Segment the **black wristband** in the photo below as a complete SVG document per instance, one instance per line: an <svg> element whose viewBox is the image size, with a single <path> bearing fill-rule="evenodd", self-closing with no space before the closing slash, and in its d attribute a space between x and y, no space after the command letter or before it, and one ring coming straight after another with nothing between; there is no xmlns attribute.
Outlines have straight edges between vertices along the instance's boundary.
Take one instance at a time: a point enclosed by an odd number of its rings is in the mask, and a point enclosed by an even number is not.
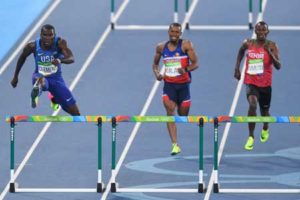
<svg viewBox="0 0 300 200"><path fill-rule="evenodd" d="M188 67L184 68L186 73L189 72L188 68L186 68Z"/></svg>

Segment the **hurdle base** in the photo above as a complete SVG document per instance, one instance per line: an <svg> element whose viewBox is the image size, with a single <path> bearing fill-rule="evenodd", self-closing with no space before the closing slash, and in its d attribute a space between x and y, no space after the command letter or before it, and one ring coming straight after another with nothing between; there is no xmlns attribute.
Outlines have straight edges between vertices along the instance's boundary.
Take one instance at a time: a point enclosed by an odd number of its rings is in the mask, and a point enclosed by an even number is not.
<svg viewBox="0 0 300 200"><path fill-rule="evenodd" d="M11 193L15 193L15 183L10 183L9 192Z"/></svg>
<svg viewBox="0 0 300 200"><path fill-rule="evenodd" d="M186 25L185 29L188 30L190 29L190 27L189 23L186 23Z"/></svg>
<svg viewBox="0 0 300 200"><path fill-rule="evenodd" d="M113 193L116 193L117 191L117 183L111 183L111 190L109 190Z"/></svg>
<svg viewBox="0 0 300 200"><path fill-rule="evenodd" d="M205 184L203 183L199 183L198 186L198 193L204 193L205 191Z"/></svg>
<svg viewBox="0 0 300 200"><path fill-rule="evenodd" d="M252 23L249 23L249 30L253 30L253 26Z"/></svg>
<svg viewBox="0 0 300 200"><path fill-rule="evenodd" d="M103 193L105 191L105 187L103 183L97 183L97 193Z"/></svg>
<svg viewBox="0 0 300 200"><path fill-rule="evenodd" d="M213 192L215 193L219 193L219 188L220 190L219 185L218 183L214 183L213 186Z"/></svg>

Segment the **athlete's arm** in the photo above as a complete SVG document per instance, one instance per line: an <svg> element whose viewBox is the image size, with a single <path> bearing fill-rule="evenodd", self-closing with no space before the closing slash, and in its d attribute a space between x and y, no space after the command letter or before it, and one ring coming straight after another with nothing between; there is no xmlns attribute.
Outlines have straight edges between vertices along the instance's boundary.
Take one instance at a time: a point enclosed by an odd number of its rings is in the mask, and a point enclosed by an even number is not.
<svg viewBox="0 0 300 200"><path fill-rule="evenodd" d="M56 59L52 62L54 65L58 65L59 63L70 64L74 62L74 58L73 54L71 50L68 46L66 40L62 39L59 39L58 44L58 48L59 48L61 52L64 56L63 58Z"/></svg>
<svg viewBox="0 0 300 200"><path fill-rule="evenodd" d="M15 70L13 78L11 81L11 85L15 88L17 86L18 82L18 77L22 67L24 64L27 58L30 54L34 52L35 48L35 42L29 42L24 48L21 54L18 59Z"/></svg>
<svg viewBox="0 0 300 200"><path fill-rule="evenodd" d="M198 68L198 57L191 41L187 40L184 40L182 44L183 45L182 47L184 52L186 52L191 62L190 61L190 65L185 68L186 71L192 71Z"/></svg>
<svg viewBox="0 0 300 200"><path fill-rule="evenodd" d="M272 60L274 66L278 71L281 67L281 65L279 57L279 51L278 47L275 42L271 42L270 44L265 46L265 48L268 52Z"/></svg>
<svg viewBox="0 0 300 200"><path fill-rule="evenodd" d="M244 56L246 49L247 51L248 45L248 40L245 40L239 50L237 57L234 73L234 77L238 80L240 80L241 76L240 69L240 64Z"/></svg>
<svg viewBox="0 0 300 200"><path fill-rule="evenodd" d="M160 70L159 65L160 59L162 55L163 47L163 43L161 43L157 45L155 55L154 54L154 59L152 67L154 74L157 80L160 81L163 79L163 75L160 74Z"/></svg>

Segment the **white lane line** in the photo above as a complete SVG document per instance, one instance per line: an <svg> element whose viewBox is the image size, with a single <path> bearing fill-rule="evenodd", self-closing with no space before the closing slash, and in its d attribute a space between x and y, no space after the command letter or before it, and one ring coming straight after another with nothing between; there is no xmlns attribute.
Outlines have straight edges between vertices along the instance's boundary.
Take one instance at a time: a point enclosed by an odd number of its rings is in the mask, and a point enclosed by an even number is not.
<svg viewBox="0 0 300 200"><path fill-rule="evenodd" d="M54 1L50 7L49 7L45 13L35 25L31 31L30 31L19 45L17 48L6 61L2 66L0 69L0 75L4 74L3 73L15 58L23 48L26 44L32 37L33 35L40 27L53 11L58 5L61 1L62 0L54 0Z"/></svg>
<svg viewBox="0 0 300 200"><path fill-rule="evenodd" d="M71 84L70 88L71 92L75 87L82 76L92 61L98 51L109 34L111 30L111 28L109 24L106 29L99 39L97 43L87 59ZM52 123L48 122L49 123L46 123L42 130L39 134L24 158L14 175L13 180L16 180L18 176L23 169L27 162L42 139L46 133ZM5 188L1 194L0 196L0 200L2 200L6 195L9 190L9 185L10 183L8 182ZM54 112L53 112L52 116L56 116L59 113L60 109Z"/></svg>
<svg viewBox="0 0 300 200"><path fill-rule="evenodd" d="M241 79L238 83L235 93L233 101L230 109L229 116L233 116L234 115L237 104L240 94L243 83L244 77L245 67L246 63L244 62L242 71L242 75ZM218 164L219 164L223 153L226 141L228 137L229 132L231 125L231 123L226 123L226 124L222 138L219 148L218 155ZM205 195L204 200L209 200L212 190L213 186L214 170L212 170L208 186L207 191ZM262 20L263 19L263 15L267 2L267 0L265 0L264 2L263 0L262 10L262 14L260 15L258 15L256 23ZM252 38L254 38L255 34L255 32L252 33Z"/></svg>

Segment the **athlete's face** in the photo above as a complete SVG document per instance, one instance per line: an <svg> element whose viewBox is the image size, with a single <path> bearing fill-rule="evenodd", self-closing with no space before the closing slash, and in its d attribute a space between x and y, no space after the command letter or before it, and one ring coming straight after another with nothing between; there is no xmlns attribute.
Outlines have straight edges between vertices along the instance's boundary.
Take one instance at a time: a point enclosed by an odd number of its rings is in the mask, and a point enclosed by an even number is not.
<svg viewBox="0 0 300 200"><path fill-rule="evenodd" d="M169 40L172 42L177 42L180 38L182 32L181 31L181 27L179 26L171 26L169 29L168 33L169 35Z"/></svg>
<svg viewBox="0 0 300 200"><path fill-rule="evenodd" d="M255 27L255 31L257 38L257 40L262 41L266 40L267 36L269 32L267 25L263 24L257 24Z"/></svg>
<svg viewBox="0 0 300 200"><path fill-rule="evenodd" d="M53 29L44 29L46 28L42 29L40 37L41 37L41 42L43 47L48 48L52 46L50 45L52 45L54 41L55 33Z"/></svg>

